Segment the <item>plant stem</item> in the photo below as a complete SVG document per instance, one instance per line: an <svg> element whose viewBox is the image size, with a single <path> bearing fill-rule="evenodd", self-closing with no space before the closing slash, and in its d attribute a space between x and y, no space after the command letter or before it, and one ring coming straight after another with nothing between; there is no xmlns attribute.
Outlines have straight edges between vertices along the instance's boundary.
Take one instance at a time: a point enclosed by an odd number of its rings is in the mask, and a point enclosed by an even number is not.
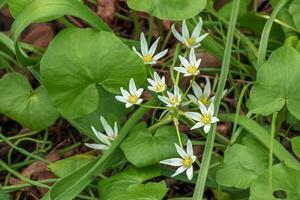
<svg viewBox="0 0 300 200"><path fill-rule="evenodd" d="M272 172L273 158L273 154L274 138L276 130L276 120L278 113L279 112L274 112L272 116L271 129L270 145L269 150L269 186L272 191Z"/></svg>
<svg viewBox="0 0 300 200"><path fill-rule="evenodd" d="M175 117L173 117L173 122L175 126L178 139L180 147L183 148L183 147L180 135L179 127L177 126L179 126L179 122L177 118Z"/></svg>
<svg viewBox="0 0 300 200"><path fill-rule="evenodd" d="M214 115L218 114L220 104L221 102L222 94L224 90L229 69L232 49L233 37L239 9L240 0L234 0L233 3L228 31L227 36L223 62L222 65L220 77L216 94L215 103L214 101L215 107ZM208 135L201 164L193 196L193 200L202 200L203 195L207 176L211 159L216 133L216 124L214 124L211 130Z"/></svg>
<svg viewBox="0 0 300 200"><path fill-rule="evenodd" d="M148 128L149 131L152 132L153 132L160 127L164 126L168 124L172 121L172 119L171 115L167 115L165 118L158 122Z"/></svg>

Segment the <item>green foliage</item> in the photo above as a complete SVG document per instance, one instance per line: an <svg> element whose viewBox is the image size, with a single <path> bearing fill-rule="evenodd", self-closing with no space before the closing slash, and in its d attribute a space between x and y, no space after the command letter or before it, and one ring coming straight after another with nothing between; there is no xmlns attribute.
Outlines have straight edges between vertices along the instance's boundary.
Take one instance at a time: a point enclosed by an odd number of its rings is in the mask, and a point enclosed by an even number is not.
<svg viewBox="0 0 300 200"><path fill-rule="evenodd" d="M220 166L218 170L216 179L218 183L223 186L239 188L242 189L246 189L250 187L252 183L259 175L263 173L268 166L268 153L266 149L256 140L250 137L243 138L243 144L235 144L227 148L224 154L224 159Z"/></svg>
<svg viewBox="0 0 300 200"><path fill-rule="evenodd" d="M260 114L265 116L271 114L272 112L279 111L286 105L290 113L296 117L296 118L300 119L300 95L298 91L300 90L300 83L298 79L300 75L300 70L299 66L300 58L300 53L296 50L290 47L285 47L280 48L272 53L268 61L263 64L258 72L256 81L252 89L250 98L251 100L250 111L253 113Z"/></svg>
<svg viewBox="0 0 300 200"><path fill-rule="evenodd" d="M300 29L300 11L299 13L300 8L300 4L299 0L293 0L290 5L289 7L289 11L293 18L295 26L299 29Z"/></svg>
<svg viewBox="0 0 300 200"><path fill-rule="evenodd" d="M10 12L15 19L29 3L33 1L34 0L8 0L8 4Z"/></svg>
<svg viewBox="0 0 300 200"><path fill-rule="evenodd" d="M199 13L205 8L206 4L206 0L191 0L187 1L177 0L167 0L169 1L161 0L151 0L153 1L145 0L128 0L127 2L129 7L134 10L146 12L152 15L161 19L168 20L181 20L188 19L193 17Z"/></svg>
<svg viewBox="0 0 300 200"><path fill-rule="evenodd" d="M45 88L41 86L34 90L28 82L24 76L18 73L9 73L4 76L0 81L0 89L1 93L0 104L0 113L2 113L17 121L24 126L30 128L34 130L40 130L46 128L54 123L59 116L50 99Z"/></svg>
<svg viewBox="0 0 300 200"><path fill-rule="evenodd" d="M10 200L10 197L5 193L1 187L0 185L0 199L3 200Z"/></svg>
<svg viewBox="0 0 300 200"><path fill-rule="evenodd" d="M269 181L269 171L267 171L257 179L256 180L251 187L250 192L250 200L267 200L265 199L272 200L284 199L287 200L298 200L300 196L300 171L288 167L283 164L277 164L272 167L272 185L270 188ZM274 195L273 195L275 191L282 191L286 193L286 198L278 196L276 199Z"/></svg>
<svg viewBox="0 0 300 200"><path fill-rule="evenodd" d="M130 78L134 78L135 82L139 85L145 81L146 72L143 64L136 54L120 41L114 34L107 32L99 32L88 29L83 29L69 28L60 32L51 43L43 57L41 64L41 73L42 79L59 112L64 116L68 118L76 118L91 113L97 109L99 98L101 98L101 94L98 94L97 85L99 84L105 89L110 92L119 92L120 87L128 88L128 83ZM121 57L124 59L115 59Z"/></svg>
<svg viewBox="0 0 300 200"><path fill-rule="evenodd" d="M121 148L124 152L125 155L129 162L133 163L137 167L144 167L159 163L159 161L170 158L178 156L174 144L178 142L178 139L176 134L176 130L174 127L166 126L160 128L156 131L154 135L151 134L144 123L137 125L132 131L127 139L122 143ZM187 140L185 134L182 138L183 141Z"/></svg>
<svg viewBox="0 0 300 200"><path fill-rule="evenodd" d="M95 159L95 157L90 155L81 154L77 154L77 155L60 160L48 165L48 167L56 176L61 177L65 177L71 174L90 162Z"/></svg>
<svg viewBox="0 0 300 200"><path fill-rule="evenodd" d="M223 17L227 19L231 18L230 17L231 12L233 5L233 0L232 0L228 2L218 10L218 14ZM248 11L252 1L250 0L243 0L245 1L241 1L239 8L238 18L239 16L239 18L248 13L250 12Z"/></svg>
<svg viewBox="0 0 300 200"><path fill-rule="evenodd" d="M121 199L132 200L160 200L166 195L168 188L167 190L166 184L162 181L157 183L151 182L144 184L142 183L157 176L161 175L161 170L159 167L151 166L152 167L136 169L137 168L131 168L107 179L100 181L98 185L98 189L100 198L100 200L117 200Z"/></svg>
<svg viewBox="0 0 300 200"><path fill-rule="evenodd" d="M293 137L291 142L293 151L299 158L300 156L300 136L296 136L298 137Z"/></svg>

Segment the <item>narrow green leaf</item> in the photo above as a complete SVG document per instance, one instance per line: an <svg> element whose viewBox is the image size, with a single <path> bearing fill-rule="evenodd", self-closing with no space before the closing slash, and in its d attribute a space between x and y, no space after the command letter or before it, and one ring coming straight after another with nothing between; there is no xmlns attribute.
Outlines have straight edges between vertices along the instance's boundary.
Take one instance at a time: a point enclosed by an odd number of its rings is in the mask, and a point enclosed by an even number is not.
<svg viewBox="0 0 300 200"><path fill-rule="evenodd" d="M0 199L3 200L10 200L10 197L5 193L1 187L1 184L0 186Z"/></svg>

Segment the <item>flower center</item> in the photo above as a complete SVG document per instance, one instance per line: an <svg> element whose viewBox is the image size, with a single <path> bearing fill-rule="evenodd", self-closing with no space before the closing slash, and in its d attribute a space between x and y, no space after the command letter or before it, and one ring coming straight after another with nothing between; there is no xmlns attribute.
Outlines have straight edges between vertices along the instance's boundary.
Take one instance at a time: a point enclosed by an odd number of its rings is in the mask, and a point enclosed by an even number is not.
<svg viewBox="0 0 300 200"><path fill-rule="evenodd" d="M164 88L164 84L160 83L157 83L156 87L156 91L159 92L163 92L165 87Z"/></svg>
<svg viewBox="0 0 300 200"><path fill-rule="evenodd" d="M206 106L207 106L209 102L207 97L203 97L199 99L200 102Z"/></svg>
<svg viewBox="0 0 300 200"><path fill-rule="evenodd" d="M170 100L170 101L172 105L176 105L178 102L176 98L175 97L171 97Z"/></svg>
<svg viewBox="0 0 300 200"><path fill-rule="evenodd" d="M195 75L197 71L197 69L194 65L190 65L187 69L188 73L193 74L191 75Z"/></svg>
<svg viewBox="0 0 300 200"><path fill-rule="evenodd" d="M147 63L148 63L152 61L152 55L148 54L146 54L143 58L144 62Z"/></svg>
<svg viewBox="0 0 300 200"><path fill-rule="evenodd" d="M187 168L191 167L193 163L193 162L190 156L186 157L182 160L182 165Z"/></svg>
<svg viewBox="0 0 300 200"><path fill-rule="evenodd" d="M195 44L195 40L192 38L188 38L186 41L189 46L193 46Z"/></svg>
<svg viewBox="0 0 300 200"><path fill-rule="evenodd" d="M203 115L202 119L201 117L201 121L205 124L206 124L206 125L211 123L211 116L207 114L205 115Z"/></svg>
<svg viewBox="0 0 300 200"><path fill-rule="evenodd" d="M138 100L137 96L135 95L131 95L130 97L129 95L128 101L133 104L136 104Z"/></svg>

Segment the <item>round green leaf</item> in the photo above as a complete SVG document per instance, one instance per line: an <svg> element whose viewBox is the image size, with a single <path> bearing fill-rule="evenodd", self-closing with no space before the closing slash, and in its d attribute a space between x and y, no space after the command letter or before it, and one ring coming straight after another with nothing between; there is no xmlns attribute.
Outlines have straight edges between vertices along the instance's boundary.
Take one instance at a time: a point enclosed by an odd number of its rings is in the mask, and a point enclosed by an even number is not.
<svg viewBox="0 0 300 200"><path fill-rule="evenodd" d="M40 86L34 91L31 86L23 75L16 73L9 73L4 76L0 81L0 89L1 93L0 104L0 112L17 121L24 126L30 128L34 130L40 130L46 128L54 123L59 116L53 104L44 87Z"/></svg>
<svg viewBox="0 0 300 200"><path fill-rule="evenodd" d="M133 164L137 167L143 167L148 166L159 163L159 161L169 158L174 157L178 157L178 155L175 148L174 143L178 143L176 132L176 128L168 126L164 127L158 129L153 136L147 128L146 128L145 124L139 124L130 134L126 140L122 143L121 147L127 159ZM185 141L187 136L183 135L181 140Z"/></svg>
<svg viewBox="0 0 300 200"><path fill-rule="evenodd" d="M59 33L49 46L41 62L41 73L42 79L59 112L67 118L76 118L90 113L96 110L98 103L98 94L97 85L99 84L107 91L115 93L119 92L121 86L127 88L130 78L133 78L138 86L145 81L146 75L144 66L140 58L124 44L112 33L102 31L100 32L89 29L68 28Z"/></svg>
<svg viewBox="0 0 300 200"><path fill-rule="evenodd" d="M293 18L294 23L297 28L299 29L300 27L300 11L299 13L300 7L300 1L298 0L293 0L290 5L289 7L289 11Z"/></svg>
<svg viewBox="0 0 300 200"><path fill-rule="evenodd" d="M187 0L189 1L183 0L150 0L152 1L146 0L128 0L127 2L129 7L134 10L147 12L148 13L161 19L168 20L182 20L191 18L195 16L205 8L206 4L206 0Z"/></svg>
<svg viewBox="0 0 300 200"><path fill-rule="evenodd" d="M267 169L264 174L259 177L253 184L250 189L250 200L276 200L280 199L289 200L298 200L300 196L300 171L288 167L283 164L277 164L272 167L272 175L273 173L272 180L272 190L269 184L269 172ZM277 198L273 195L277 190L277 192L281 191L285 193L286 193L286 198L281 198L277 197Z"/></svg>
<svg viewBox="0 0 300 200"><path fill-rule="evenodd" d="M295 154L299 157L300 157L300 136L295 136L297 137L293 137L291 142L292 146L292 149Z"/></svg>
<svg viewBox="0 0 300 200"><path fill-rule="evenodd" d="M300 120L300 83L299 79L300 75L300 53L296 50L290 47L285 46L280 48L272 53L270 57L267 62L262 65L259 70L257 75L257 79L252 89L250 98L251 102L250 107L250 112L263 115L268 115L273 112L281 110L285 103L290 113Z"/></svg>

